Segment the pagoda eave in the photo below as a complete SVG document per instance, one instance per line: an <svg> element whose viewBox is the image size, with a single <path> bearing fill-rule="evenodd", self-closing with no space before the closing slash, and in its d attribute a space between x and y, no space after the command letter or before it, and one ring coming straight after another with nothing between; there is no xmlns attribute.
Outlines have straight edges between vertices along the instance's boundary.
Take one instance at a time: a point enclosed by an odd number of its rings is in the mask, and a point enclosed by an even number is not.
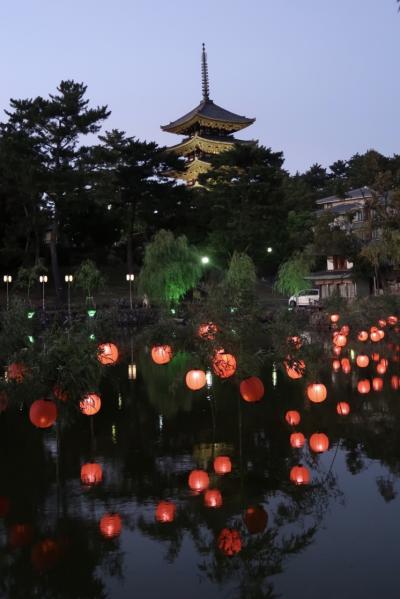
<svg viewBox="0 0 400 599"><path fill-rule="evenodd" d="M217 154L232 149L237 144L251 145L255 143L250 140L239 140L234 138L228 139L215 137L215 138L199 135L195 135L184 140L176 145L168 147L166 151L185 156L197 150L210 154Z"/></svg>
<svg viewBox="0 0 400 599"><path fill-rule="evenodd" d="M184 135L188 135L192 129L196 126L200 128L218 129L232 133L242 130L255 122L255 119L247 119L242 122L229 122L208 117L206 118L197 116L183 123L176 125L173 123L160 127L165 132L166 132Z"/></svg>

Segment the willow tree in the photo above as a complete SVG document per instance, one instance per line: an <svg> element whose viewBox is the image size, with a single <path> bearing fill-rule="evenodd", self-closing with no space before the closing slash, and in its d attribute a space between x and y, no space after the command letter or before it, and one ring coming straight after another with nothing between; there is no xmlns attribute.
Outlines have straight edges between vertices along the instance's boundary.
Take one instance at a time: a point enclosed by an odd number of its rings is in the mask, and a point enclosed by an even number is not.
<svg viewBox="0 0 400 599"><path fill-rule="evenodd" d="M196 250L188 244L186 236L174 237L172 231L160 230L146 247L143 266L139 278L139 293L147 295L152 302L169 306L177 303L192 289L197 285L202 273L199 256Z"/></svg>

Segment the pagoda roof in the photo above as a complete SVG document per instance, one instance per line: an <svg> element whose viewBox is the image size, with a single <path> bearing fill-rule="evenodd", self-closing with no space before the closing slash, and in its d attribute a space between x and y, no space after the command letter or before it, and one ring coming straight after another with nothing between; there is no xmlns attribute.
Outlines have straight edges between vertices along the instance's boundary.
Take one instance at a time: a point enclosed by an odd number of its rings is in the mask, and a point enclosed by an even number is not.
<svg viewBox="0 0 400 599"><path fill-rule="evenodd" d="M196 123L204 124L206 126L215 126L223 129L225 128L232 131L237 131L246 127L254 123L255 118L248 118L229 111L219 106L209 99L205 98L192 110L183 116L167 125L161 126L162 131L174 133L183 133L188 130Z"/></svg>
<svg viewBox="0 0 400 599"><path fill-rule="evenodd" d="M208 150L212 153L216 153L232 148L235 144L246 145L251 145L257 143L252 140L241 140L228 135L224 136L216 136L201 134L194 134L196 135L184 139L178 144L168 147L166 150L183 154L189 153L195 149L198 148L204 151Z"/></svg>

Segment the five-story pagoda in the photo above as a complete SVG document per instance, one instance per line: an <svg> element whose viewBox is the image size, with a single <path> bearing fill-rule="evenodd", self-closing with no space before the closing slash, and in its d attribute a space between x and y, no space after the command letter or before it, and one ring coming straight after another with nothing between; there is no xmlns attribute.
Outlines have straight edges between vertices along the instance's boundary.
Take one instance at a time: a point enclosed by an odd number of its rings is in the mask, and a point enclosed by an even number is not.
<svg viewBox="0 0 400 599"><path fill-rule="evenodd" d="M199 175L207 171L210 167L209 159L210 155L219 153L229 150L236 144L252 144L256 142L240 140L233 137L233 133L250 126L256 118L247 118L224 109L213 102L209 96L209 83L207 59L204 43L203 42L202 53L202 88L203 98L199 105L180 118L160 128L164 131L186 136L179 144L169 147L168 150L185 159L187 168L182 172L170 174L174 177L185 180L188 185L195 185Z"/></svg>

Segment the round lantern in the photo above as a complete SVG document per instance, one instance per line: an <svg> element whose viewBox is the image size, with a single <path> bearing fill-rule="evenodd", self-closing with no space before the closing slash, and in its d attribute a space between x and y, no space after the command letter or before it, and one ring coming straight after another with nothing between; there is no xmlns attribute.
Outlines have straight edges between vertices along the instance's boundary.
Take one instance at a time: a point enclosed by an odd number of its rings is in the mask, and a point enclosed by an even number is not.
<svg viewBox="0 0 400 599"><path fill-rule="evenodd" d="M208 488L209 484L209 477L206 471L202 470L193 470L189 476L188 483L191 490L197 492L201 492Z"/></svg>
<svg viewBox="0 0 400 599"><path fill-rule="evenodd" d="M337 413L342 416L347 416L350 412L350 405L346 402L338 402L336 408Z"/></svg>
<svg viewBox="0 0 400 599"><path fill-rule="evenodd" d="M8 398L7 394L3 391L0 391L0 413L4 412L7 409L8 405Z"/></svg>
<svg viewBox="0 0 400 599"><path fill-rule="evenodd" d="M32 549L31 558L34 569L38 572L44 573L54 568L59 560L60 556L60 548L58 543L54 539L47 538L36 544Z"/></svg>
<svg viewBox="0 0 400 599"><path fill-rule="evenodd" d="M30 420L32 424L39 428L48 428L52 426L56 420L57 416L57 409L56 405L53 401L47 400L37 400L33 402L30 408L29 415Z"/></svg>
<svg viewBox="0 0 400 599"><path fill-rule="evenodd" d="M332 369L334 372L338 372L340 370L341 366L341 364L339 360L335 359L332 363Z"/></svg>
<svg viewBox="0 0 400 599"><path fill-rule="evenodd" d="M31 544L33 539L33 527L29 524L24 524L18 523L12 525L9 530L9 543L11 547L16 548L20 548L25 547Z"/></svg>
<svg viewBox="0 0 400 599"><path fill-rule="evenodd" d="M243 399L247 402L256 402L261 400L264 394L264 386L262 382L258 377L253 376L243 380L240 384L240 393Z"/></svg>
<svg viewBox="0 0 400 599"><path fill-rule="evenodd" d="M369 359L367 355L361 354L359 354L356 359L356 363L358 367L363 368L367 367L369 363Z"/></svg>
<svg viewBox="0 0 400 599"><path fill-rule="evenodd" d="M234 529L224 528L220 533L217 540L217 544L220 551L225 555L231 557L240 552L242 547L240 533Z"/></svg>
<svg viewBox="0 0 400 599"><path fill-rule="evenodd" d="M209 489L205 492L204 497L204 504L206 507L213 508L218 508L222 506L222 496L219 490L215 489Z"/></svg>
<svg viewBox="0 0 400 599"><path fill-rule="evenodd" d="M385 360L381 360L377 365L376 368L376 372L381 375L385 374L387 370L387 365Z"/></svg>
<svg viewBox="0 0 400 599"><path fill-rule="evenodd" d="M368 332L364 330L362 331L360 331L358 335L358 339L359 341L364 342L368 340Z"/></svg>
<svg viewBox="0 0 400 599"><path fill-rule="evenodd" d="M96 485L102 482L102 478L103 474L101 465L96 463L87 463L82 465L81 470L81 482L86 485L91 486Z"/></svg>
<svg viewBox="0 0 400 599"><path fill-rule="evenodd" d="M391 387L392 389L397 391L399 388L400 384L399 377L396 375L392 375L391 380Z"/></svg>
<svg viewBox="0 0 400 599"><path fill-rule="evenodd" d="M218 332L218 328L216 324L210 322L208 323L203 323L199 325L198 330L198 336L203 339L209 340L213 340Z"/></svg>
<svg viewBox="0 0 400 599"><path fill-rule="evenodd" d="M389 316L387 319L388 324L392 326L396 325L398 321L398 318L395 316Z"/></svg>
<svg viewBox="0 0 400 599"><path fill-rule="evenodd" d="M290 479L294 484L299 485L305 485L309 484L311 479L309 470L305 466L297 465L292 468L290 472Z"/></svg>
<svg viewBox="0 0 400 599"><path fill-rule="evenodd" d="M221 378L228 378L234 375L236 371L236 360L234 356L230 354L217 352L214 357L212 362L214 373Z"/></svg>
<svg viewBox="0 0 400 599"><path fill-rule="evenodd" d="M385 336L385 332L381 329L378 330L379 338L381 341Z"/></svg>
<svg viewBox="0 0 400 599"><path fill-rule="evenodd" d="M7 371L7 380L10 381L14 381L17 383L22 383L23 380L25 376L27 369L27 368L24 364L20 363L12 363L8 366Z"/></svg>
<svg viewBox="0 0 400 599"><path fill-rule="evenodd" d="M340 315L338 314L332 314L330 317L330 321L335 324L339 321L340 317Z"/></svg>
<svg viewBox="0 0 400 599"><path fill-rule="evenodd" d="M307 386L307 395L310 400L314 403L320 403L326 400L327 394L327 390L324 384L318 383L314 383Z"/></svg>
<svg viewBox="0 0 400 599"><path fill-rule="evenodd" d="M347 325L343 325L340 330L340 334L342 334L346 336L346 337L348 336L350 331L350 327Z"/></svg>
<svg viewBox="0 0 400 599"><path fill-rule="evenodd" d="M338 346L335 345L333 348L333 352L335 356L339 357L342 351L342 348Z"/></svg>
<svg viewBox="0 0 400 599"><path fill-rule="evenodd" d="M362 379L364 380L360 380L357 385L357 389L360 394L367 394L369 393L371 388L370 381L367 379Z"/></svg>
<svg viewBox="0 0 400 599"><path fill-rule="evenodd" d="M112 343L106 343L98 345L98 358L99 362L103 365L113 365L117 362L119 355L118 349L116 345Z"/></svg>
<svg viewBox="0 0 400 599"><path fill-rule="evenodd" d="M176 512L176 505L172 502L164 501L160 501L156 508L155 517L156 521L163 523L169 523L174 521Z"/></svg>
<svg viewBox="0 0 400 599"><path fill-rule="evenodd" d="M100 523L100 529L101 533L104 537L109 539L117 537L121 534L122 528L122 521L120 515L115 513L107 513L101 518Z"/></svg>
<svg viewBox="0 0 400 599"><path fill-rule="evenodd" d="M80 402L80 408L81 412L85 415L90 416L94 415L98 413L101 407L101 398L97 395L93 393L90 393L84 396Z"/></svg>
<svg viewBox="0 0 400 599"><path fill-rule="evenodd" d="M156 364L161 365L167 364L171 361L172 357L172 348L168 345L159 345L153 347L151 351L151 355L152 359Z"/></svg>
<svg viewBox="0 0 400 599"><path fill-rule="evenodd" d="M350 362L348 358L342 358L341 363L342 370L345 374L349 374L351 371L351 366Z"/></svg>
<svg viewBox="0 0 400 599"><path fill-rule="evenodd" d="M293 448L299 448L303 447L305 443L305 439L304 435L300 432L295 432L290 435L290 443Z"/></svg>
<svg viewBox="0 0 400 599"><path fill-rule="evenodd" d="M232 465L230 457L226 456L217 456L214 460L214 465L213 463L215 473L219 475L229 474L230 473L232 469Z"/></svg>
<svg viewBox="0 0 400 599"><path fill-rule="evenodd" d="M379 319L378 322L379 326L382 328L386 327L387 323L386 320L382 319Z"/></svg>
<svg viewBox="0 0 400 599"><path fill-rule="evenodd" d="M329 448L329 439L327 435L323 433L315 433L310 437L309 442L310 448L317 453L321 453L327 451Z"/></svg>
<svg viewBox="0 0 400 599"><path fill-rule="evenodd" d="M243 518L246 526L250 534L256 534L264 532L267 526L268 520L268 515L264 508L258 505L259 506L252 506L248 507L245 513Z"/></svg>
<svg viewBox="0 0 400 599"><path fill-rule="evenodd" d="M374 362L378 362L380 359L380 354L376 352L374 352L371 354L371 358Z"/></svg>
<svg viewBox="0 0 400 599"><path fill-rule="evenodd" d="M294 410L291 410L286 412L285 417L286 422L291 426L296 426L300 423L301 417L299 412Z"/></svg>
<svg viewBox="0 0 400 599"><path fill-rule="evenodd" d="M372 380L372 387L374 391L378 392L382 391L383 387L383 379L379 377L374 377Z"/></svg>
<svg viewBox="0 0 400 599"><path fill-rule="evenodd" d="M205 386L206 382L206 373L202 370L191 370L187 372L185 380L187 387L192 390L199 390Z"/></svg>
<svg viewBox="0 0 400 599"><path fill-rule="evenodd" d="M338 333L334 335L333 340L334 345L335 345L338 347L345 347L347 343L347 338L345 334L341 333Z"/></svg>
<svg viewBox="0 0 400 599"><path fill-rule="evenodd" d="M370 331L370 338L372 342L378 342L382 339L381 338L379 331L377 329Z"/></svg>
<svg viewBox="0 0 400 599"><path fill-rule="evenodd" d="M303 360L292 360L291 362L287 362L287 361L284 362L286 369L287 375L292 379L298 379L302 378L303 375L305 370L305 364Z"/></svg>

